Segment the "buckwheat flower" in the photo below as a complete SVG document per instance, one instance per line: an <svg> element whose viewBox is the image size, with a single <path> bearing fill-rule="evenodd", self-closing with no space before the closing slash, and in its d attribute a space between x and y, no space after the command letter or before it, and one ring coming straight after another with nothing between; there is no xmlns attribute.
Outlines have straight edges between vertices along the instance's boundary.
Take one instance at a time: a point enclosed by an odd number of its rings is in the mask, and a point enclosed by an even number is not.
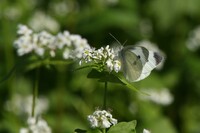
<svg viewBox="0 0 200 133"><path fill-rule="evenodd" d="M50 50L50 55L51 57L55 57L55 55L56 55L54 50Z"/></svg>
<svg viewBox="0 0 200 133"><path fill-rule="evenodd" d="M29 117L27 121L27 123L28 127L26 128L22 128L20 129L20 133L51 133L51 128L50 128L45 120L41 118L36 119L35 117Z"/></svg>
<svg viewBox="0 0 200 133"><path fill-rule="evenodd" d="M20 129L19 133L29 133L29 130L26 128L20 128Z"/></svg>
<svg viewBox="0 0 200 133"><path fill-rule="evenodd" d="M63 53L63 57L64 59L68 59L71 58L70 54L70 50L66 48Z"/></svg>
<svg viewBox="0 0 200 133"><path fill-rule="evenodd" d="M105 53L106 57L104 58L109 57L112 59L113 59L115 55L114 56L114 52L112 48L111 50L108 44L105 49Z"/></svg>
<svg viewBox="0 0 200 133"><path fill-rule="evenodd" d="M90 62L93 55L92 54L95 49L87 48L86 48L83 53L83 56L82 56L85 60L86 62Z"/></svg>
<svg viewBox="0 0 200 133"><path fill-rule="evenodd" d="M113 65L115 72L119 72L121 69L121 62L118 60L114 60L113 64L115 65Z"/></svg>
<svg viewBox="0 0 200 133"><path fill-rule="evenodd" d="M62 59L72 59L74 60L82 58L85 49L90 49L90 45L88 44L87 40L83 38L79 35L70 34L67 30L62 33L58 33L57 35L53 35L47 32L48 31L34 32L29 32L29 29L26 27L28 26L20 25L18 31L19 38L14 41L14 45L17 50L18 56L22 56L26 54L34 54L38 56L39 57L46 58L43 56L47 56L49 59L49 56L53 58L54 57L58 54L58 55L63 54Z"/></svg>
<svg viewBox="0 0 200 133"><path fill-rule="evenodd" d="M106 71L107 69L110 73L112 71L119 72L121 68L121 62L115 59L116 55L117 56L112 48L108 47L110 46L108 44L105 48L103 47L102 47L98 49L91 48L83 50L84 51L82 57L82 59L79 64L82 64L83 62L88 63L93 63L98 66L103 66Z"/></svg>
<svg viewBox="0 0 200 133"><path fill-rule="evenodd" d="M13 6L10 5L4 8L2 9L4 10L1 9L2 14L8 19L12 21L14 20L15 21L19 19L22 15L23 13L22 14L22 9L18 6L13 5Z"/></svg>
<svg viewBox="0 0 200 133"><path fill-rule="evenodd" d="M42 47L35 47L35 49L34 50L37 55L42 57L44 55L45 49Z"/></svg>
<svg viewBox="0 0 200 133"><path fill-rule="evenodd" d="M56 40L58 48L61 49L65 46L66 46L70 47L72 44L72 42L70 38L70 33L68 31L64 31L64 33L60 33L57 35L57 39Z"/></svg>
<svg viewBox="0 0 200 133"><path fill-rule="evenodd" d="M38 43L43 46L47 46L49 44L53 43L53 42L55 38L54 36L49 33L45 31L42 31L38 33Z"/></svg>
<svg viewBox="0 0 200 133"><path fill-rule="evenodd" d="M108 68L111 72L113 69L113 65L114 67L113 63L114 62L110 59L109 58L106 62Z"/></svg>
<svg viewBox="0 0 200 133"><path fill-rule="evenodd" d="M143 133L151 133L149 130L145 129L144 128Z"/></svg>
<svg viewBox="0 0 200 133"><path fill-rule="evenodd" d="M18 29L17 33L20 35L30 35L33 31L26 26L21 24L18 25Z"/></svg>
<svg viewBox="0 0 200 133"><path fill-rule="evenodd" d="M57 2L55 3L51 2L50 5L51 10L53 10L53 11L56 15L57 16L64 16L68 14L70 12L71 8L75 8L72 6L71 7L71 2L65 1L59 1L61 2Z"/></svg>
<svg viewBox="0 0 200 133"><path fill-rule="evenodd" d="M111 117L113 116L108 112L104 110L100 111L102 110L96 110L93 114L88 116L88 121L89 121L92 128L108 128L112 125L113 125L117 124L117 120Z"/></svg>
<svg viewBox="0 0 200 133"><path fill-rule="evenodd" d="M94 128L98 127L98 121L95 116L91 115L88 116L88 120L90 123L92 128Z"/></svg>
<svg viewBox="0 0 200 133"><path fill-rule="evenodd" d="M90 48L90 47L86 39L82 39L80 40L75 43L74 44L74 48L75 46L74 50L76 58L81 58L83 54L83 51L86 49Z"/></svg>
<svg viewBox="0 0 200 133"><path fill-rule="evenodd" d="M36 11L30 19L29 22L30 27L33 29L37 31L46 30L53 32L57 32L60 28L60 26L56 20L52 17L47 14L45 14L45 13L41 11L37 11L37 13Z"/></svg>
<svg viewBox="0 0 200 133"><path fill-rule="evenodd" d="M16 115L25 116L23 115L31 116L32 106L32 95L24 96L17 94L16 94L11 98L13 99L8 100L5 105L5 109L8 111L15 113ZM48 110L49 104L48 100L44 97L39 97L36 101L35 112L36 116L38 116L44 113Z"/></svg>
<svg viewBox="0 0 200 133"><path fill-rule="evenodd" d="M157 104L159 104L165 106L166 106L172 103L174 99L172 95L169 91L169 90L165 88L158 90L150 88L146 88L148 89L144 89L142 90L148 94L150 95L139 95L139 98L143 100L148 100L153 102Z"/></svg>
<svg viewBox="0 0 200 133"><path fill-rule="evenodd" d="M196 51L200 46L200 26L199 26L193 30L189 33L189 35L186 45L188 49L192 51Z"/></svg>
<svg viewBox="0 0 200 133"><path fill-rule="evenodd" d="M15 41L14 42L14 47L17 48L17 52L19 56L22 56L29 53L33 51L34 47L34 46L31 42L31 37L28 35L24 35L26 36L21 36L20 38Z"/></svg>

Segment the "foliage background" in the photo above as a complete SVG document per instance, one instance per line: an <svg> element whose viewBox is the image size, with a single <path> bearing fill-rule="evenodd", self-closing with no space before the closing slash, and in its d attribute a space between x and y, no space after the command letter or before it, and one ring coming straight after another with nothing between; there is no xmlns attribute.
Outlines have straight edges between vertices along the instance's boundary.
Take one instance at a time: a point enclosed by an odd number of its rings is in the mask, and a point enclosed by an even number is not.
<svg viewBox="0 0 200 133"><path fill-rule="evenodd" d="M68 29L72 33L79 34L88 40L90 45L97 48L111 44L116 41L108 34L111 33L122 43L127 40L126 45L132 45L141 40L147 39L158 44L159 48L165 53L167 58L163 69L159 71L155 71L146 79L140 82L134 84L139 89L144 87L157 89L168 88L174 96L174 102L168 106L163 106L150 102L145 102L138 99L137 93L119 84L109 84L108 95L108 107L113 110L114 117L121 121L129 121L135 119L137 120L137 132L142 132L143 127L155 133L200 133L200 117L199 113L200 107L199 101L200 95L200 58L199 50L192 52L186 48L186 44L190 31L199 25L200 21L200 0L115 0L43 0L34 0L30 1L24 0L0 0L0 78L2 79L9 72L19 59L13 46L13 42L16 38L16 31L17 25L21 23L30 25L30 20L35 12L43 12L56 20L59 25L56 30L51 30L45 27L46 23L38 19L38 23L44 26L44 29L54 33ZM39 94L47 97L50 103L50 107L47 113L43 115L52 128L53 132L61 133L73 132L74 128L87 128L88 124L86 118L86 116L92 113L96 107L101 107L103 99L103 83L100 83L96 80L86 78L89 70L73 71L74 64L64 66L44 67L40 68ZM0 104L1 108L0 117L0 132L7 133L18 132L20 127L24 126L24 120L20 117L12 113L5 110L5 102L17 93L24 95L31 94L33 87L35 75L35 70L27 71L20 69L7 80L0 84ZM59 3L66 8L54 8Z"/></svg>

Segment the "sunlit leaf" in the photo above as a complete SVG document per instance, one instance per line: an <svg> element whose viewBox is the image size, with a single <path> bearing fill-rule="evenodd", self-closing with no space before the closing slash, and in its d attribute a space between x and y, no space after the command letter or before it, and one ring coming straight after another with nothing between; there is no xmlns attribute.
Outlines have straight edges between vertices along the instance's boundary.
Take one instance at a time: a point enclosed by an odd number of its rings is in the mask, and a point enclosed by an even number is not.
<svg viewBox="0 0 200 133"><path fill-rule="evenodd" d="M108 131L108 133L136 133L135 126L136 128L136 122L137 124L136 120L132 120L134 121L126 122L121 122L111 127Z"/></svg>

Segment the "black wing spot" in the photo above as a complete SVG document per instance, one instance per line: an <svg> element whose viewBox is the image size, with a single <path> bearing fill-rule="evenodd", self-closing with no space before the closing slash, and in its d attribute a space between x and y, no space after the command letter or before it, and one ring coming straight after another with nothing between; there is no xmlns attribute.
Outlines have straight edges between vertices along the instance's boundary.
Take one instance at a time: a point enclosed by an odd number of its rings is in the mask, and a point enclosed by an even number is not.
<svg viewBox="0 0 200 133"><path fill-rule="evenodd" d="M154 57L156 61L156 65L157 65L162 61L163 57L158 54L159 53L154 52Z"/></svg>
<svg viewBox="0 0 200 133"><path fill-rule="evenodd" d="M137 55L137 60L133 62L133 65L137 65L137 61L142 57L139 55Z"/></svg>

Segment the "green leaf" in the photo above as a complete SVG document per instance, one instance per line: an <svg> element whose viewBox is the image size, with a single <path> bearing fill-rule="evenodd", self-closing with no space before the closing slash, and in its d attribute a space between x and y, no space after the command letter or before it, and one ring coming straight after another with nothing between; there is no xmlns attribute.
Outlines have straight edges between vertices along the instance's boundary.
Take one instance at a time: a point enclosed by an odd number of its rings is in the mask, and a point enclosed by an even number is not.
<svg viewBox="0 0 200 133"><path fill-rule="evenodd" d="M2 79L0 79L0 83L2 83L7 80L9 79L16 69L17 65L15 65Z"/></svg>
<svg viewBox="0 0 200 133"><path fill-rule="evenodd" d="M86 133L88 131L80 129L75 129L75 133Z"/></svg>
<svg viewBox="0 0 200 133"><path fill-rule="evenodd" d="M126 122L121 122L113 126L109 129L107 133L136 133L135 126L136 128L136 122L137 124L136 120L132 120L134 121Z"/></svg>
<svg viewBox="0 0 200 133"><path fill-rule="evenodd" d="M91 129L86 132L87 133L103 133L98 129Z"/></svg>
<svg viewBox="0 0 200 133"><path fill-rule="evenodd" d="M33 61L28 64L27 65L25 69L27 71L29 71L42 66L45 65L43 66L47 65L45 66L54 65L67 65L73 62L70 60L65 60L67 61L63 60L51 60L47 59L45 60L39 60Z"/></svg>
<svg viewBox="0 0 200 133"><path fill-rule="evenodd" d="M135 91L142 93L145 93L138 90L138 89L134 87L131 83L126 80L122 74L118 74L118 77L121 82L123 82L123 84L124 84L129 88Z"/></svg>
<svg viewBox="0 0 200 133"><path fill-rule="evenodd" d="M79 129L75 129L75 133L103 133L98 129L91 129L87 130Z"/></svg>

